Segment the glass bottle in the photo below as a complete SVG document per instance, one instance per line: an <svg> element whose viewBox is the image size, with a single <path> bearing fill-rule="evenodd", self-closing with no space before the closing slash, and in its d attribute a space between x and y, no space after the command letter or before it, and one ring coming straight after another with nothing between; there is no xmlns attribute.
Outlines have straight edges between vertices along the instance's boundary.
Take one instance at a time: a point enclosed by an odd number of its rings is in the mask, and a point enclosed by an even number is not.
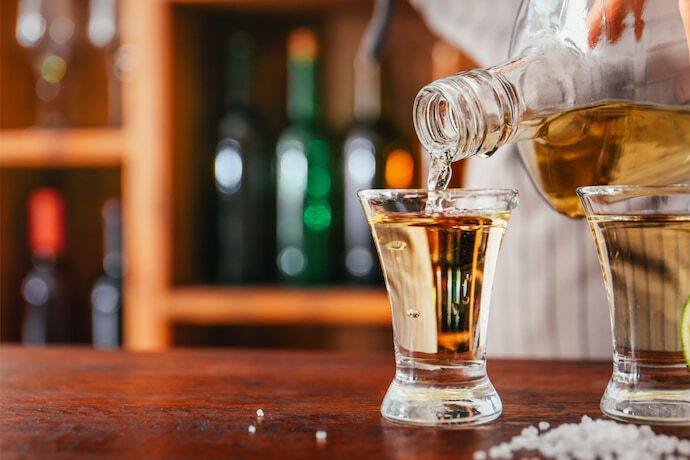
<svg viewBox="0 0 690 460"><path fill-rule="evenodd" d="M321 121L321 108L318 97L317 66L318 43L313 30L301 28L292 32L288 40L288 77L287 110L290 124L281 134L276 147L277 153L277 264L281 281L288 284L317 284L332 281L335 255L334 239L335 215L334 208L336 187L331 144Z"/></svg>
<svg viewBox="0 0 690 460"><path fill-rule="evenodd" d="M394 128L381 117L381 75L379 62L360 53L354 61L354 113L355 123L350 127L343 145L344 220L345 268L347 280L361 284L373 284L382 282L380 266L368 225L357 196L357 191L362 189L381 188L408 189L413 186L415 175L415 163L413 155L406 144L396 133Z"/></svg>
<svg viewBox="0 0 690 460"><path fill-rule="evenodd" d="M122 250L122 216L120 200L116 198L110 198L104 205L102 209L104 246L103 265L104 274L97 280L91 292L92 322L92 341L94 346L98 348L109 348L118 347L122 342L122 279L125 265L124 254Z"/></svg>
<svg viewBox="0 0 690 460"><path fill-rule="evenodd" d="M498 66L459 73L436 81L421 90L415 101L414 122L420 140L433 159L429 181L430 187L443 186L448 178L447 166L453 161L473 155L488 157L505 143L518 142L522 160L535 184L553 208L571 217L581 217L583 213L575 191L578 186L608 184L651 184L690 182L690 106L690 62L685 30L690 31L690 24L684 25L682 18L690 18L684 2L661 0L650 2L627 0L528 0L523 3L516 19L509 61Z"/></svg>
<svg viewBox="0 0 690 460"><path fill-rule="evenodd" d="M55 189L44 187L36 190L30 195L28 203L28 235L32 256L33 266L24 279L21 286L22 296L24 302L21 338L23 343L32 344L63 343L71 341L71 314L63 266L60 260L65 244L65 206L63 196Z"/></svg>
<svg viewBox="0 0 690 460"><path fill-rule="evenodd" d="M272 158L265 128L252 104L251 88L254 53L254 41L246 32L236 32L227 42L225 69L226 87L226 109L219 122L218 129L219 138L214 159L214 172L217 207L217 280L226 284L242 284L272 281L274 271L274 194L271 169Z"/></svg>
<svg viewBox="0 0 690 460"><path fill-rule="evenodd" d="M29 52L36 79L35 87L36 101L36 125L43 127L63 127L69 123L64 114L68 103L63 88L78 39L77 26L77 13L81 2L73 0L19 0L17 7L17 18L15 34L19 44Z"/></svg>
<svg viewBox="0 0 690 460"><path fill-rule="evenodd" d="M111 126L117 126L121 124L121 91L117 65L119 51L119 21L118 0L89 0L89 8L88 21L86 29L88 40L94 48L98 49L103 62L107 80L107 124Z"/></svg>

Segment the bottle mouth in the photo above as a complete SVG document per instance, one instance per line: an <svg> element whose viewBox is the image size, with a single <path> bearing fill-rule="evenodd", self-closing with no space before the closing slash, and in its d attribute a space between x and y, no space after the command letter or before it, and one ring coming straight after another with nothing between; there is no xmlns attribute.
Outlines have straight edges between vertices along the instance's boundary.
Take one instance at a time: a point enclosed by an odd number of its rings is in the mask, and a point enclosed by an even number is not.
<svg viewBox="0 0 690 460"><path fill-rule="evenodd" d="M420 90L415 100L413 109L415 130L422 146L435 158L441 158L449 162L453 160L461 141L460 136L461 130L460 119L458 109L455 105L452 98L443 91L437 81L436 84L429 85Z"/></svg>

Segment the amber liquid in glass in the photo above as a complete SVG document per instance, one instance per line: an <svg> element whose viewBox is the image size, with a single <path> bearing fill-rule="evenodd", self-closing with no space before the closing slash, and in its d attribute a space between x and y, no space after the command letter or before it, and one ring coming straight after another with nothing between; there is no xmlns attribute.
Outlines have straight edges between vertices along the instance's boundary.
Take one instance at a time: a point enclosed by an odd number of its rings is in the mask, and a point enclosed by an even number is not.
<svg viewBox="0 0 690 460"><path fill-rule="evenodd" d="M412 213L407 215L377 215L371 222L382 265L392 307L394 333L398 350L403 356L421 359L430 365L483 359L490 293L498 252L508 219L508 213L498 213L488 216L444 216Z"/></svg>
<svg viewBox="0 0 690 460"><path fill-rule="evenodd" d="M535 129L534 138L521 143L523 158L535 181L539 183L547 200L558 211L572 217L580 217L584 214L575 191L577 187L589 185L623 184L634 185L655 185L687 182L690 178L690 110L670 107L622 102L607 102L599 104L579 107L560 113L529 121L518 129Z"/></svg>

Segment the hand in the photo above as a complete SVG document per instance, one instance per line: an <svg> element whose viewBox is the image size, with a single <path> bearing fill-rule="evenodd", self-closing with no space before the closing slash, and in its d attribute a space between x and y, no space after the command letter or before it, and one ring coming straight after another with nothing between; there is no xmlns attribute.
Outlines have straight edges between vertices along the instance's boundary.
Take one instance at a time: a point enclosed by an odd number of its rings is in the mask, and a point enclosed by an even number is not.
<svg viewBox="0 0 690 460"><path fill-rule="evenodd" d="M647 0L595 0L587 16L588 40L590 47L593 48L599 43L604 33L609 43L614 43L620 39L625 28L624 19L631 11L634 17L634 29L636 40L640 41L645 23L641 16ZM689 50L690 50L690 0L678 0L679 10L684 27Z"/></svg>
<svg viewBox="0 0 690 460"><path fill-rule="evenodd" d="M642 35L644 24L642 17L642 13L646 0L595 0L587 16L588 39L591 49L596 46L605 32L608 43L614 43L620 39L626 26L623 22L624 18L632 11L634 15L634 28L636 39L639 41Z"/></svg>

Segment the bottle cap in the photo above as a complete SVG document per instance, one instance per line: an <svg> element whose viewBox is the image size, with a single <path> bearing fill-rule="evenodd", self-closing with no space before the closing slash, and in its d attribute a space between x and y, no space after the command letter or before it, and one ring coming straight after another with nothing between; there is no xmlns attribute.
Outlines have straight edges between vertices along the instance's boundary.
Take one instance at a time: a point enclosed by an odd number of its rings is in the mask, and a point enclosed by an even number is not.
<svg viewBox="0 0 690 460"><path fill-rule="evenodd" d="M45 187L34 191L29 198L28 205L29 241L32 252L36 252L49 254L57 256L64 250L65 205L63 197L57 190Z"/></svg>
<svg viewBox="0 0 690 460"><path fill-rule="evenodd" d="M288 38L288 45L287 49L289 58L301 61L308 61L315 60L318 53L318 41L313 30L305 27L300 27L291 32Z"/></svg>

